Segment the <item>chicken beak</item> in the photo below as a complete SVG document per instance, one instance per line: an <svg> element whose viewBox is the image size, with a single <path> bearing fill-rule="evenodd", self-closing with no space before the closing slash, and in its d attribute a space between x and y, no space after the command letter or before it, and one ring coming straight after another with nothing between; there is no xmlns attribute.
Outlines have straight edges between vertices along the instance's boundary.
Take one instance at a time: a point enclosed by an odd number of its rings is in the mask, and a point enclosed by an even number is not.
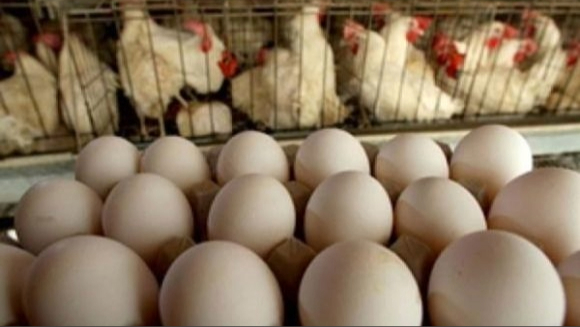
<svg viewBox="0 0 580 327"><path fill-rule="evenodd" d="M228 51L224 51L222 54L222 58L218 64L225 78L229 79L230 78L234 77L238 70L239 63L234 54Z"/></svg>

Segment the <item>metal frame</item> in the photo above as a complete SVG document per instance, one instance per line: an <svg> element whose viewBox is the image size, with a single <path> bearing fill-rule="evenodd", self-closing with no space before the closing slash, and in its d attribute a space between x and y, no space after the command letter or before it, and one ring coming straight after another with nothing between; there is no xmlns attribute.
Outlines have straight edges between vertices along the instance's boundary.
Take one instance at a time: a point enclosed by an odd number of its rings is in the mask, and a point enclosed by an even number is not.
<svg viewBox="0 0 580 327"><path fill-rule="evenodd" d="M219 21L223 29L222 38L228 46L245 31L233 30L231 23L232 19L246 18L252 23L263 18L271 19L275 46L280 45L279 34L281 20L292 15L292 11L301 8L307 0L274 0L254 1L250 7L245 0L147 0L147 8L151 17L159 21L168 20L179 26L187 13L196 10L201 20L205 22ZM573 0L542 0L530 1L518 0L508 1L415 0L411 1L388 1L393 8L410 15L429 15L437 18L447 15L479 16L486 15L490 18L500 18L517 23L517 17L525 7L536 9L561 19L568 38L580 38L580 2ZM75 0L61 1L62 7L50 6L50 0L7 0L0 2L0 14L30 12L29 20L38 32L42 32L42 21L47 19L59 21L66 36L72 26L86 26L89 37L88 47L94 50L99 48L95 27L107 24L114 26L118 38L122 30L122 9L119 5L119 0ZM413 131L433 131L456 130L488 123L500 123L514 126L535 125L558 125L580 122L580 111L549 114L537 113L526 115L503 115L475 117L465 117L448 121L436 121L428 123L391 121L387 122L375 122L371 126L348 123L340 126L358 135L367 135ZM370 8L375 1L335 0L331 1L320 1L327 7L327 24L324 32L328 39L333 32L330 23L333 19L356 18L368 27L372 27L372 14ZM39 153L71 151L77 150L100 133L93 128L93 133L85 135L75 132L68 136L45 138L37 141L35 151ZM86 91L95 83L105 83L102 71L92 79L83 81L78 68L83 64L83 58L73 57L72 64L78 79L84 82L81 89L85 104L90 108L107 99L110 94L104 94L100 100L90 99ZM298 129L287 131L277 131L272 134L281 141L303 137L311 131ZM155 139L139 133L131 133L121 129L120 134L135 142L148 143ZM197 144L212 144L224 141L222 136L213 135L196 139ZM157 92L162 106L160 78L155 70ZM256 79L252 73L250 87L252 104ZM156 52L150 29L148 29L150 52ZM162 117L158 118L159 129L163 135L166 123ZM185 67L182 41L180 36L181 66ZM299 90L302 83L302 55L300 59ZM219 99L231 104L230 96L226 95ZM273 98L278 99L278 79ZM243 121L236 130L248 127ZM94 128L92 113L87 113ZM35 109L38 114L40 109L35 100ZM211 115L212 130L216 129ZM127 57L123 48L122 52L126 63ZM278 77L278 65L273 73ZM25 76L29 91L32 95L28 80ZM326 85L326 75L321 82ZM404 71L400 81L406 77ZM325 116L324 107L320 115ZM196 98L191 93L188 98ZM141 126L132 126L137 130ZM156 65L155 56L152 63ZM185 81L185 70L182 77ZM190 126L193 131L193 121ZM247 44L241 46L246 49Z"/></svg>

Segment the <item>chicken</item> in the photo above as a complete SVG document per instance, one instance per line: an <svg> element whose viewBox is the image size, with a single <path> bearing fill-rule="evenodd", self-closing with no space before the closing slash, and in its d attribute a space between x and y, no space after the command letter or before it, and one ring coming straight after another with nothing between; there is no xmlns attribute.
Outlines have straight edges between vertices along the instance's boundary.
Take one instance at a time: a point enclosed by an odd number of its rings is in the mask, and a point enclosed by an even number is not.
<svg viewBox="0 0 580 327"><path fill-rule="evenodd" d="M67 126L78 134L85 134L102 135L113 134L117 131L119 123L119 116L116 91L119 87L118 77L106 64L102 63L90 49L73 33L65 37L64 44L59 57L59 81L63 104L63 117Z"/></svg>
<svg viewBox="0 0 580 327"><path fill-rule="evenodd" d="M58 75L59 67L57 55L62 48L63 43L62 38L59 33L47 32L37 35L35 38L35 51L36 55L40 62L44 64L45 67L55 75Z"/></svg>
<svg viewBox="0 0 580 327"><path fill-rule="evenodd" d="M248 71L232 80L232 94L234 106L247 114L256 121L261 122L274 130L285 129L308 128L333 125L343 121L348 113L336 93L336 81L333 51L326 39L319 22L321 10L318 6L306 5L300 12L284 23L283 42L287 48L278 48L264 54L264 65Z"/></svg>
<svg viewBox="0 0 580 327"><path fill-rule="evenodd" d="M526 36L534 39L538 45L538 50L534 56L527 61L533 66L528 70L533 72L542 79L541 87L537 90L536 99L536 104L542 106L546 105L561 76L561 72L566 68L568 56L563 49L563 45L562 34L553 19L536 11L525 11L523 15L524 29L526 32Z"/></svg>
<svg viewBox="0 0 580 327"><path fill-rule="evenodd" d="M21 22L15 17L5 13L0 15L0 56L8 52L20 51L21 50L26 50L27 46L27 42L28 32Z"/></svg>
<svg viewBox="0 0 580 327"><path fill-rule="evenodd" d="M188 103L180 98L180 91L186 84L200 93L207 93L214 92L220 89L226 75L234 75L236 63L227 52L224 45L215 35L211 26L194 21L188 21L185 26L195 34L184 33L158 26L141 8L127 8L127 4L123 4L124 27L118 46L118 61L122 84L127 96L134 100L137 113L140 118L143 136L148 134L144 124L145 118L159 119L162 134L166 134L163 122L163 115L172 99L177 98L185 107Z"/></svg>
<svg viewBox="0 0 580 327"><path fill-rule="evenodd" d="M7 79L0 81L0 94L2 98L1 104L4 116L11 116L22 124L27 125L31 135L36 138L53 136L57 134L60 126L57 96L57 78L32 56L24 52L12 53L6 53L4 58L6 62L14 67L14 75Z"/></svg>
<svg viewBox="0 0 580 327"><path fill-rule="evenodd" d="M528 72L523 72L517 69L498 67L482 68L472 71L463 69L466 55L460 52L453 41L446 36L439 35L438 47L433 48L442 65L438 72L437 79L442 88L448 92L464 100L466 107L465 116L503 114L521 114L526 113L534 109L536 104L536 94L542 86L542 71L540 65ZM537 48L533 40L527 40L522 47L517 55L520 60L525 60L535 54L528 50ZM447 42L448 47L439 46L445 41ZM524 46L528 43L533 46Z"/></svg>
<svg viewBox="0 0 580 327"><path fill-rule="evenodd" d="M566 67L561 72L554 90L550 97L546 106L549 110L554 111L580 110L580 65L578 64L580 57L580 42L576 42L571 44L568 50Z"/></svg>
<svg viewBox="0 0 580 327"><path fill-rule="evenodd" d="M360 91L359 97L362 105L365 109L374 113L375 117L381 121L430 121L438 119L447 119L462 111L463 105L461 101L455 100L443 92L430 80L417 73L384 61L383 56L387 45L382 36L373 31L367 30L361 25L349 20L344 28L344 37L351 50L351 59L350 66L358 84Z"/></svg>
<svg viewBox="0 0 580 327"><path fill-rule="evenodd" d="M33 151L34 141L34 132L30 126L24 122L15 118L14 116L0 114L0 157L11 155L15 153L29 154Z"/></svg>
<svg viewBox="0 0 580 327"><path fill-rule="evenodd" d="M179 133L182 137L201 137L213 135L227 135L231 134L233 129L231 109L226 105L220 102L212 102L208 103L192 103L186 108L181 109L178 114L176 120Z"/></svg>

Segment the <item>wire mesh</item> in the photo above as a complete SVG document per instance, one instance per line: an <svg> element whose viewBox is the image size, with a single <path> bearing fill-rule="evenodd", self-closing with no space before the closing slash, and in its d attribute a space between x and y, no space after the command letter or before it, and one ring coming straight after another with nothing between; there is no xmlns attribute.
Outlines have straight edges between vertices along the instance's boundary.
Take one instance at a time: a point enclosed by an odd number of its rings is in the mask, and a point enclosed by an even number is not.
<svg viewBox="0 0 580 327"><path fill-rule="evenodd" d="M567 0L508 1L418 0L411 1L295 0L5 0L0 3L0 54L4 58L0 73L0 119L16 119L31 135L32 148L7 147L0 157L33 152L74 151L95 137L106 134L116 134L137 142L148 142L165 135L181 135L203 143L222 142L229 134L248 129L261 129L279 138L298 137L318 128L336 126L358 133L379 133L385 131L447 129L492 122L508 124L554 124L580 121L580 2ZM36 72L21 64L22 53L30 56L53 74L57 107L47 109L47 101L38 98ZM519 30L519 36L498 36L491 26L493 22ZM46 110L57 110L60 121L55 131L45 126ZM19 93L7 93L6 85L18 78L24 86ZM0 131L0 143L16 143L11 131ZM449 40L445 52L434 46L443 36ZM84 51L77 50L69 44L77 37ZM346 37L347 26L356 27L353 35ZM27 116L15 116L14 112L28 112ZM452 53L463 59L454 63ZM30 99L16 102L15 97Z"/></svg>

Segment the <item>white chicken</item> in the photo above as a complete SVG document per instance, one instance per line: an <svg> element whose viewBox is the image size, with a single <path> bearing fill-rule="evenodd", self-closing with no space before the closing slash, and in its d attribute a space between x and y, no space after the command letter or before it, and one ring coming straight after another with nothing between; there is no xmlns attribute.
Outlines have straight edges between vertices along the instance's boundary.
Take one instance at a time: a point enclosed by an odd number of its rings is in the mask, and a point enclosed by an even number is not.
<svg viewBox="0 0 580 327"><path fill-rule="evenodd" d="M227 135L231 134L233 129L231 109L226 105L220 102L212 102L208 103L192 103L186 108L181 109L177 116L176 121L179 133L183 137L201 137L213 135Z"/></svg>
<svg viewBox="0 0 580 327"><path fill-rule="evenodd" d="M433 49L441 60L442 66L438 72L438 82L448 92L464 100L466 107L465 116L480 115L507 114L521 114L526 113L534 109L536 105L536 95L543 86L542 76L543 72L542 66L536 66L528 72L502 67L481 68L474 71L464 70L464 64L466 55L460 52L456 47L454 42L443 35L439 35L439 46ZM538 48L533 40L527 40L521 48L517 56L521 60L525 60L535 54L533 50ZM448 48L440 46L447 41ZM529 43L532 46L524 46Z"/></svg>
<svg viewBox="0 0 580 327"><path fill-rule="evenodd" d="M401 67L383 61L383 55L387 46L384 39L376 32L367 30L361 25L349 20L344 27L344 37L351 50L351 58L350 67L356 79L360 91L359 98L364 109L373 112L375 117L381 121L430 121L438 119L447 119L461 112L463 108L462 101L453 99L442 91L431 81L412 71L408 71Z"/></svg>
<svg viewBox="0 0 580 327"><path fill-rule="evenodd" d="M44 137L53 136L58 132L60 127L57 94L57 82L56 77L47 70L43 65L30 55L24 52L6 54L4 58L15 70L14 75L4 80L0 81L0 94L2 98L1 104L5 116L11 116L20 122L29 126L32 136L37 138Z"/></svg>
<svg viewBox="0 0 580 327"><path fill-rule="evenodd" d="M580 55L580 42L575 42L568 48L568 58L566 67L561 71L560 76L553 92L548 101L547 106L548 109L554 111L580 110L580 67L579 63Z"/></svg>
<svg viewBox="0 0 580 327"><path fill-rule="evenodd" d="M19 120L12 116L0 114L0 157L11 155L15 153L29 154L33 151L34 141L34 132L30 126L22 121Z"/></svg>
<svg viewBox="0 0 580 327"><path fill-rule="evenodd" d="M77 35L71 33L65 37L64 44L59 57L59 81L63 104L63 118L67 126L72 130L81 135L92 134L100 136L101 135L113 134L118 130L119 116L116 91L119 87L117 75L105 64L100 61L96 56L80 39Z"/></svg>
<svg viewBox="0 0 580 327"><path fill-rule="evenodd" d="M124 26L118 46L118 61L122 84L127 96L134 100L141 123L143 136L148 134L144 124L145 118L159 119L162 134L166 134L163 122L163 116L172 98L177 98L184 106L188 105L180 96L180 91L184 85L190 86L200 93L208 93L217 91L224 82L224 71L229 75L233 75L236 65L235 61L225 50L225 46L215 35L211 26L193 21L186 22L186 27L196 34L184 33L161 27L152 20L145 11L139 8L128 8L124 5L123 15L124 19Z"/></svg>
<svg viewBox="0 0 580 327"><path fill-rule="evenodd" d="M336 93L336 79L334 65L334 54L320 26L321 9L317 6L309 5L304 7L300 13L294 16L285 24L284 35L289 49L278 48L264 56L264 65L244 73L232 81L232 94L234 106L249 115L252 119L263 123L276 130L285 129L308 128L333 125L342 121L348 113Z"/></svg>
<svg viewBox="0 0 580 327"><path fill-rule="evenodd" d="M59 53L62 48L62 37L56 33L47 32L37 35L34 40L35 48L35 53L40 62L50 71L55 75L57 75L59 70L59 66L57 54Z"/></svg>
<svg viewBox="0 0 580 327"><path fill-rule="evenodd" d="M567 53L563 49L563 45L562 34L553 19L537 11L525 11L523 15L524 27L527 36L532 38L538 43L538 50L535 56L531 60L532 66L531 70L536 70L538 75L542 80L541 87L537 90L536 99L536 104L542 106L549 105L548 100L556 87L558 82L561 78L561 72L565 70L567 65L568 57Z"/></svg>

